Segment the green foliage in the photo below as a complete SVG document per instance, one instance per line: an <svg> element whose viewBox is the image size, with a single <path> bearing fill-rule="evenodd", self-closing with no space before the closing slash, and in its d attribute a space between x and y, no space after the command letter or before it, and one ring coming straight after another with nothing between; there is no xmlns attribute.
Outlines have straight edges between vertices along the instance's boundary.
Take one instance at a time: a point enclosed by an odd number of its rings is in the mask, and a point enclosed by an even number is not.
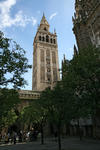
<svg viewBox="0 0 100 150"><path fill-rule="evenodd" d="M8 89L10 90L6 89L0 89L0 119L1 117L0 122L0 126L10 124L8 123L13 122L13 118L15 115L14 111L13 110L17 107L20 102L18 92L16 90L10 89L12 90Z"/></svg>
<svg viewBox="0 0 100 150"><path fill-rule="evenodd" d="M39 100L36 100L34 101L28 106L23 108L22 112L21 110L21 114L20 117L22 118L20 118L23 123L23 124L27 124L27 126L31 124L39 124L44 123L45 125L46 117L45 109L42 107L41 106L39 103Z"/></svg>
<svg viewBox="0 0 100 150"><path fill-rule="evenodd" d="M33 122L38 122L42 123L46 121L47 120L52 123L55 124L58 130L59 149L61 149L60 137L61 131L61 127L66 123L70 123L71 119L87 118L96 114L96 110L100 108L100 48L90 47L89 48L81 50L79 50L79 53L70 61L65 61L65 64L63 64L63 69L62 67L63 75L62 81L59 81L53 89L48 88L44 91L41 94L40 99L37 100L32 103L29 107L25 108L23 112L22 111L23 116L23 120L27 123L26 121L28 121L28 123Z"/></svg>
<svg viewBox="0 0 100 150"><path fill-rule="evenodd" d="M70 123L71 119L87 118L96 114L96 110L100 108L100 48L90 47L89 48L78 51L80 52L70 61L65 61L68 62L63 65L64 68L62 69L64 73L63 76L62 81L59 81L53 89L48 88L40 94L40 99L36 100L22 111L22 120L27 123L25 124L36 123L44 123L45 125L46 120L55 124L58 130L60 135L61 131L61 127L66 123Z"/></svg>
<svg viewBox="0 0 100 150"><path fill-rule="evenodd" d="M64 80L66 84L66 88L65 88L68 92L69 85L71 85L70 87L72 88L73 94L72 99L74 98L73 108L74 112L74 116L77 118L83 117L87 117L91 115L95 115L97 109L100 108L100 83L100 48L90 47L89 47L86 49L79 50L79 54L74 57L70 62L70 66L69 66L67 75L66 75ZM69 83L70 81L70 84L67 84Z"/></svg>
<svg viewBox="0 0 100 150"><path fill-rule="evenodd" d="M22 77L24 73L28 71L28 68L31 68L31 65L28 65L28 60L25 56L25 50L20 47L20 45L19 45L14 41L3 36L5 35L0 31L0 85L1 87L6 86L10 83L11 84L12 84L14 88L20 87L25 85L23 84L26 84L26 82L23 77Z"/></svg>
<svg viewBox="0 0 100 150"><path fill-rule="evenodd" d="M0 117L3 115L1 114L6 115L7 112L8 114L8 110L9 112L12 108L16 107L19 102L20 102L18 92L16 90L10 89L12 90L8 89L10 90L6 89L0 89Z"/></svg>
<svg viewBox="0 0 100 150"><path fill-rule="evenodd" d="M2 117L0 123L0 127L2 128L3 127L7 127L15 123L18 117L13 109L9 111L8 111L7 115Z"/></svg>
<svg viewBox="0 0 100 150"><path fill-rule="evenodd" d="M20 87L25 85L26 83L26 82L23 77L23 74L28 71L29 68L31 68L31 65L28 65L28 60L25 56L25 50L22 48L14 41L5 37L3 33L0 30L0 119L0 125L4 124L5 125L13 123L16 119L16 117L17 117L13 111L19 102L20 102L18 92L14 90L6 89L9 84L11 88L13 86L14 89L20 88Z"/></svg>

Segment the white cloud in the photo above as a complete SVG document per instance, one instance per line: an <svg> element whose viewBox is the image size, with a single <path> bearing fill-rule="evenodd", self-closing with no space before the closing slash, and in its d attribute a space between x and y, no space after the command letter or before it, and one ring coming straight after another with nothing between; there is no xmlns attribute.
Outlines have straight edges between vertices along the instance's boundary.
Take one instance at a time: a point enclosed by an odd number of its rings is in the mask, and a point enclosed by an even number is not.
<svg viewBox="0 0 100 150"><path fill-rule="evenodd" d="M32 21L32 22L33 27L37 22L36 18L35 20L34 17L33 18L32 16L30 21Z"/></svg>
<svg viewBox="0 0 100 150"><path fill-rule="evenodd" d="M51 21L58 13L57 12L52 14L51 15L49 18Z"/></svg>
<svg viewBox="0 0 100 150"><path fill-rule="evenodd" d="M1 2L0 3L0 29L3 29L7 27L11 27L12 25L17 26L25 27L28 23L32 23L33 27L36 23L38 21L33 17L32 16L28 17L27 15L23 15L25 14L21 11L18 11L17 14L16 13L13 19L11 16L11 10L12 6L13 6L16 4L16 0L6 0Z"/></svg>

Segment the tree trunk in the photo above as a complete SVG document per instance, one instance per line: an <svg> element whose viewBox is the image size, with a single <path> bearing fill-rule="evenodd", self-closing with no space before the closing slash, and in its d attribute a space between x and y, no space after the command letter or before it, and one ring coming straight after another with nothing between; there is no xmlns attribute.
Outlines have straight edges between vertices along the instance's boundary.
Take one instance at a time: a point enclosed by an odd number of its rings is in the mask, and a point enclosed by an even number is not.
<svg viewBox="0 0 100 150"><path fill-rule="evenodd" d="M44 133L43 128L43 124L41 122L41 144L44 144Z"/></svg>
<svg viewBox="0 0 100 150"><path fill-rule="evenodd" d="M79 136L81 142L83 134L82 132L82 128L80 127L79 120L77 120L78 124Z"/></svg>
<svg viewBox="0 0 100 150"><path fill-rule="evenodd" d="M93 138L96 138L96 118L95 117L97 116L93 117L92 121L93 119Z"/></svg>
<svg viewBox="0 0 100 150"><path fill-rule="evenodd" d="M93 137L96 138L97 138L97 127L98 113L98 106L99 104L97 99L95 99L94 110L94 115L92 116L93 124ZM99 111L100 113L100 110Z"/></svg>
<svg viewBox="0 0 100 150"><path fill-rule="evenodd" d="M58 142L59 150L61 150L61 127L59 123L58 128Z"/></svg>

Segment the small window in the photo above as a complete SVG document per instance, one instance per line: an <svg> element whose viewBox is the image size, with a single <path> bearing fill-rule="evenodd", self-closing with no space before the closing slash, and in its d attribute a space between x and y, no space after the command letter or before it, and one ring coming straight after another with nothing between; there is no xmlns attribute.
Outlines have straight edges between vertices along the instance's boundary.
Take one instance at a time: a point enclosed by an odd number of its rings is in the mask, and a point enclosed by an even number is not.
<svg viewBox="0 0 100 150"><path fill-rule="evenodd" d="M51 79L51 75L47 74L47 79L50 83Z"/></svg>
<svg viewBox="0 0 100 150"><path fill-rule="evenodd" d="M39 36L39 41L41 41L41 36Z"/></svg>
<svg viewBox="0 0 100 150"><path fill-rule="evenodd" d="M49 68L47 68L47 72L51 72L51 69Z"/></svg>
<svg viewBox="0 0 100 150"><path fill-rule="evenodd" d="M54 38L54 40L54 45L56 42Z"/></svg>
<svg viewBox="0 0 100 150"><path fill-rule="evenodd" d="M46 27L45 26L44 30L47 31Z"/></svg>
<svg viewBox="0 0 100 150"><path fill-rule="evenodd" d="M46 38L46 42L49 42L49 36L47 34Z"/></svg>
<svg viewBox="0 0 100 150"><path fill-rule="evenodd" d="M52 40L51 38L51 42L52 44Z"/></svg>
<svg viewBox="0 0 100 150"><path fill-rule="evenodd" d="M49 59L48 61L47 59L47 65L51 64L50 63Z"/></svg>
<svg viewBox="0 0 100 150"><path fill-rule="evenodd" d="M42 38L42 41L45 41L44 35Z"/></svg>
<svg viewBox="0 0 100 150"><path fill-rule="evenodd" d="M50 78L48 78L48 81L50 81Z"/></svg>

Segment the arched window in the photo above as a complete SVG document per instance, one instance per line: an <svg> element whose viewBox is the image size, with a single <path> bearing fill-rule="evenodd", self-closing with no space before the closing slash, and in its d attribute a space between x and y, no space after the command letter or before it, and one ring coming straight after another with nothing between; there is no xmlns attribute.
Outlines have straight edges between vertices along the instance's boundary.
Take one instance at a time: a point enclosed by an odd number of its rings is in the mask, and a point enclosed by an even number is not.
<svg viewBox="0 0 100 150"><path fill-rule="evenodd" d="M57 69L55 68L53 68L53 81L57 81Z"/></svg>
<svg viewBox="0 0 100 150"><path fill-rule="evenodd" d="M49 83L51 80L51 74L48 74L47 72L47 79Z"/></svg>
<svg viewBox="0 0 100 150"><path fill-rule="evenodd" d="M52 63L55 64L56 64L56 54L53 50L52 55Z"/></svg>
<svg viewBox="0 0 100 150"><path fill-rule="evenodd" d="M44 30L47 31L46 27L44 27Z"/></svg>
<svg viewBox="0 0 100 150"><path fill-rule="evenodd" d="M41 41L41 36L39 36L39 41Z"/></svg>
<svg viewBox="0 0 100 150"><path fill-rule="evenodd" d="M51 42L52 44L52 40L51 38Z"/></svg>
<svg viewBox="0 0 100 150"><path fill-rule="evenodd" d="M47 34L46 38L46 42L49 42L49 36Z"/></svg>
<svg viewBox="0 0 100 150"><path fill-rule="evenodd" d="M42 66L40 72L41 82L44 82L45 80L45 68L43 67Z"/></svg>
<svg viewBox="0 0 100 150"><path fill-rule="evenodd" d="M50 50L48 48L46 51L46 56L47 58L50 57Z"/></svg>
<svg viewBox="0 0 100 150"><path fill-rule="evenodd" d="M44 50L41 49L41 55L40 56L41 62L44 62Z"/></svg>
<svg viewBox="0 0 100 150"><path fill-rule="evenodd" d="M55 45L56 41L54 38L54 43Z"/></svg>
<svg viewBox="0 0 100 150"><path fill-rule="evenodd" d="M42 38L42 41L45 41L44 35Z"/></svg>

